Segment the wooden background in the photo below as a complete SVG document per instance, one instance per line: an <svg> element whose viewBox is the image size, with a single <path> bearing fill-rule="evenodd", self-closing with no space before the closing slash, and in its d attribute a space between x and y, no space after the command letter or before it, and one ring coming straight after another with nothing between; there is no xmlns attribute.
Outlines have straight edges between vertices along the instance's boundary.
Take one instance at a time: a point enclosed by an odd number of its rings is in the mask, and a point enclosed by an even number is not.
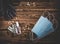
<svg viewBox="0 0 60 44"><path fill-rule="evenodd" d="M49 35L42 39L35 41L28 40L31 38L28 38L32 36L30 35L29 34L30 30L31 30L36 22L43 13L44 11L48 11L53 15L55 15L57 20L59 20L58 8L57 10L56 5L56 1L54 0L48 0L50 1L45 0L41 1L43 0L33 0L35 1L31 0L30 1L30 5L31 6L27 5L28 0L21 0L23 1L15 2L13 1L14 6L16 10L16 17L15 17L12 19L8 21L2 18L0 18L0 43L2 44L41 44L39 43L44 44L56 44L57 42L57 34L56 33L58 32L55 32ZM22 30L22 34L20 35L16 35L12 33L8 30L7 29L9 25L12 25L10 24L16 22L14 21L18 21L20 24ZM34 4L33 5L33 3L34 3ZM29 29L28 30L28 28L29 28ZM28 33L28 34L27 35L27 33ZM4 42L5 43L3 43L3 42Z"/></svg>

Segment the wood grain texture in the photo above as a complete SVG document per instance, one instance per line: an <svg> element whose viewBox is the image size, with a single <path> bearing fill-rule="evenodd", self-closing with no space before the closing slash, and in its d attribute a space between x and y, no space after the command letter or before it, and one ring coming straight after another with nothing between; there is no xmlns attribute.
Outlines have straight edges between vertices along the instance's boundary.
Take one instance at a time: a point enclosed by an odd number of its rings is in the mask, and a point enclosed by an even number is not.
<svg viewBox="0 0 60 44"><path fill-rule="evenodd" d="M35 1L36 6L33 6L31 1L30 4L32 5L28 6L26 4L28 3L23 1L21 2L19 3L21 4L14 6L16 9L16 17L15 17L12 19L8 21L7 22L4 18L0 18L0 38L3 42L3 40L10 41L6 43L9 44L17 44L21 43L22 44L30 44L28 43L33 44L38 44L43 43L41 44L47 43L45 44L55 43L54 39L55 41L55 37L53 37L54 35L54 33L50 35L49 35L46 37L42 39L35 42L30 41L30 37L29 39L30 34L29 36L31 30L36 22L45 10L46 10L52 13L53 14L57 13L56 12L54 12L58 10L53 6L55 6L55 2L38 2L40 3L36 2ZM17 21L18 21L20 23L22 31L22 33L23 34L19 35L14 34L7 30L8 26ZM18 3L14 3L12 4L16 4ZM29 27L29 31L28 29ZM26 41L27 41L27 42L26 43Z"/></svg>

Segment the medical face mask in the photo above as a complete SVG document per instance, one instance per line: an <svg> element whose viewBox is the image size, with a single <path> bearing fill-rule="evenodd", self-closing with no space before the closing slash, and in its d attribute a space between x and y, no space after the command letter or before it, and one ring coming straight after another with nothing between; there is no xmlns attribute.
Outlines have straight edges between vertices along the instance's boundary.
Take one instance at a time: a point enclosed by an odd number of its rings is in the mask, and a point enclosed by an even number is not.
<svg viewBox="0 0 60 44"><path fill-rule="evenodd" d="M53 25L52 22L51 22L45 17L41 16L34 26L31 31L37 35L37 38L41 38L40 39L44 37L54 31Z"/></svg>

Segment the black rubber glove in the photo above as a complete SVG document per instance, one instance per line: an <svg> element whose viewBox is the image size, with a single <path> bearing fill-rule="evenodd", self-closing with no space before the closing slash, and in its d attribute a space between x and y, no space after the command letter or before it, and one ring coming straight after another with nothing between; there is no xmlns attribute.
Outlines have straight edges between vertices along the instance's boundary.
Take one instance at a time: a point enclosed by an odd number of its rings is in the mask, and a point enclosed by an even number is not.
<svg viewBox="0 0 60 44"><path fill-rule="evenodd" d="M0 0L1 3L0 4L1 8L0 6L0 16L3 16L5 18L3 19L9 20L13 18L13 17L17 15L15 14L16 12L13 5L12 6L11 0Z"/></svg>

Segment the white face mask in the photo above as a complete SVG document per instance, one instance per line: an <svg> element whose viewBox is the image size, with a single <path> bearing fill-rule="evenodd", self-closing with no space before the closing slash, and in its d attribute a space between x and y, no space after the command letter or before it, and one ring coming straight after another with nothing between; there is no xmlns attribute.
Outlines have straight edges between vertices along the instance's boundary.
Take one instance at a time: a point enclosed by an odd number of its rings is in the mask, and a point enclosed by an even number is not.
<svg viewBox="0 0 60 44"><path fill-rule="evenodd" d="M53 24L45 17L41 16L37 22L34 26L32 30L32 32L36 34L39 39L40 37L40 39L52 32L54 31L53 26Z"/></svg>
<svg viewBox="0 0 60 44"><path fill-rule="evenodd" d="M12 24L12 26L9 26L8 29L10 31L13 33L16 33L17 35L21 34L21 27L20 27L18 22L14 23L16 24Z"/></svg>

